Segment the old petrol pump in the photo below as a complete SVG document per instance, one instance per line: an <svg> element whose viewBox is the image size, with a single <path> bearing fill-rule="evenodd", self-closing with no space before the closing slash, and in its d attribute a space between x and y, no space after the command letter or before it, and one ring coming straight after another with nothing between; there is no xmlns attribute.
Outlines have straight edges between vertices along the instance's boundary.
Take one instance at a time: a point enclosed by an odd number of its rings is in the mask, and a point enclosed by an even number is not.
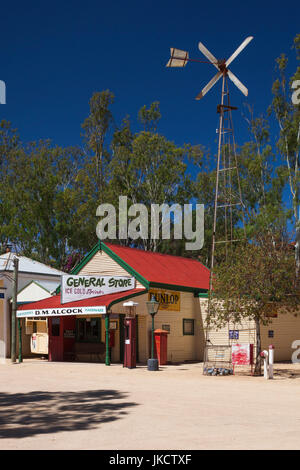
<svg viewBox="0 0 300 470"><path fill-rule="evenodd" d="M115 330L111 328L111 326L110 325L109 332L109 353L110 363L112 360L112 348L115 347Z"/></svg>
<svg viewBox="0 0 300 470"><path fill-rule="evenodd" d="M122 303L126 310L126 314L124 322L124 343L125 341L124 348L124 367L131 368L136 368L136 307L138 303L131 301L127 301L129 302Z"/></svg>

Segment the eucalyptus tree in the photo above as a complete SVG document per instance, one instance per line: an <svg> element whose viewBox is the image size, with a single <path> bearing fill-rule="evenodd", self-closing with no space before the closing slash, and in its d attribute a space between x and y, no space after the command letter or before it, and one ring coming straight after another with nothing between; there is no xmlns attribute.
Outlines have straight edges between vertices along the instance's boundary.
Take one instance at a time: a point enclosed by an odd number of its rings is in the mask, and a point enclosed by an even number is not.
<svg viewBox="0 0 300 470"><path fill-rule="evenodd" d="M149 108L143 107L139 113L139 117L145 130L137 133L132 132L128 116L124 121L121 127L115 132L112 144L113 152L113 158L110 165L112 176L111 184L116 194L127 196L128 202L133 204L142 203L148 208L149 222L147 236L143 236L140 243L144 249L157 251L161 243L159 239L151 236L151 224L150 220L151 204L156 204L160 206L164 204L172 205L174 203L187 203L191 197L191 193L189 189L189 179L186 173L187 165L185 159L187 155L187 148L177 146L156 131L157 123L160 113L158 103L153 103ZM162 219L160 219L160 229L162 224ZM126 243L133 243L129 239Z"/></svg>
<svg viewBox="0 0 300 470"><path fill-rule="evenodd" d="M11 123L3 119L0 123L0 250L4 248L8 243L14 244L17 228L13 222L16 209L12 195L14 185L14 181L11 181L9 185L8 182L9 164L10 160L17 150L20 145L20 139L16 129L13 129Z"/></svg>
<svg viewBox="0 0 300 470"><path fill-rule="evenodd" d="M284 206L283 199L283 193L285 185L285 179L282 173L280 164L276 161L276 157L273 150L270 135L270 126L266 117L262 115L258 117L254 117L252 109L249 107L249 115L246 119L248 123L250 140L242 145L239 150L238 158L240 178L242 191L247 232L247 236L251 239L257 233L261 231L268 232L271 238L275 225L277 230L278 221L281 221L282 227L286 226L287 221L291 214Z"/></svg>
<svg viewBox="0 0 300 470"><path fill-rule="evenodd" d="M256 350L255 373L260 375L261 365L260 359L261 345L261 338L260 327L271 322L269 314L270 309L280 311L280 314L291 312L295 313L299 309L300 297L295 284L295 262L293 254L288 238L284 237L279 226L279 232L274 230L272 240L267 232L260 232L250 243L246 242L233 248L230 259L216 266L214 271L213 288L213 293L211 298L210 311L207 321L207 327L221 328L229 324L239 324L246 321L254 323L256 332Z"/></svg>
<svg viewBox="0 0 300 470"><path fill-rule="evenodd" d="M282 176L286 178L290 193L296 237L295 251L296 267L296 276L299 277L300 261L300 216L299 212L300 208L300 179L299 166L300 162L299 158L300 142L300 102L297 104L292 101L292 83L296 80L300 80L300 67L298 66L295 74L288 80L286 75L288 60L285 54L281 54L276 60L276 68L278 73L278 77L275 81L272 88L273 98L269 111L273 113L279 127L279 136L276 143L278 152L280 156L285 162L285 166L282 170ZM294 46L296 53L297 60L300 60L300 33L294 38Z"/></svg>
<svg viewBox="0 0 300 470"><path fill-rule="evenodd" d="M43 262L61 267L68 252L73 247L78 248L80 229L77 212L80 201L74 183L81 160L81 152L76 148L63 148L51 145L50 141L31 142L24 146L20 145L8 153L5 175L3 179L1 196L5 209L11 208L6 215L6 223L2 224L1 229L2 234L12 241L20 252L30 257L35 258Z"/></svg>
<svg viewBox="0 0 300 470"><path fill-rule="evenodd" d="M90 99L90 114L84 121L82 125L83 131L83 136L87 147L87 151L93 153L93 157L95 161L96 183L99 199L102 201L108 175L107 174L107 166L110 160L109 143L106 141L109 139L111 128L114 122L113 116L110 108L114 101L114 94L108 90L106 90L99 92L95 92Z"/></svg>

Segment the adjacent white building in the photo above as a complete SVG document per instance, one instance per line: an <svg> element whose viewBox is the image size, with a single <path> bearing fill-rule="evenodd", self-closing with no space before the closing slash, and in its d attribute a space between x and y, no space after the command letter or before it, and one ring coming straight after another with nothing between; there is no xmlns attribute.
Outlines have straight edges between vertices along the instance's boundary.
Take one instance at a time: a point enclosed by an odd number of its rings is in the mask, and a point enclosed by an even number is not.
<svg viewBox="0 0 300 470"><path fill-rule="evenodd" d="M4 359L10 356L11 326L11 299L13 291L13 260L16 256L19 260L18 285L18 302L23 303L42 299L48 297L54 292L60 283L61 276L63 272L39 262L23 256L19 256L12 252L8 252L0 255L0 358Z"/></svg>

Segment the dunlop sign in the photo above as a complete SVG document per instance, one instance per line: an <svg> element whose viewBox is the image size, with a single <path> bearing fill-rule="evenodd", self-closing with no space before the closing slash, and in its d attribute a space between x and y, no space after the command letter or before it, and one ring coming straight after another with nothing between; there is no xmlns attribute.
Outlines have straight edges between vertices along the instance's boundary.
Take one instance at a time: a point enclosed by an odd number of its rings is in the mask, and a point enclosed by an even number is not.
<svg viewBox="0 0 300 470"><path fill-rule="evenodd" d="M151 289L148 293L148 299L151 300L152 295L154 295L157 302L159 302L159 310L170 311L180 311L180 292L166 291L158 289Z"/></svg>
<svg viewBox="0 0 300 470"><path fill-rule="evenodd" d="M135 288L135 277L115 276L91 276L69 275L63 275L61 278L61 302L62 304L79 300L120 292L130 290Z"/></svg>

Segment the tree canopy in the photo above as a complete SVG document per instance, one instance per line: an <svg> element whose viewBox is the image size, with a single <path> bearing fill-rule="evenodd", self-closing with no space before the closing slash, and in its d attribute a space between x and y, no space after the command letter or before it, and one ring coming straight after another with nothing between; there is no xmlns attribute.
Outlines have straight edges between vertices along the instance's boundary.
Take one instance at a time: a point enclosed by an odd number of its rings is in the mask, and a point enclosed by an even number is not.
<svg viewBox="0 0 300 470"><path fill-rule="evenodd" d="M113 111L115 96L111 90L94 92L89 103L89 113L82 122L82 145L63 148L50 141L23 142L11 123L3 120L0 124L0 241L2 250L7 243L13 244L19 252L60 268L69 267L97 242L96 229L97 222L96 209L100 203L109 203L118 208L118 196L127 196L128 204L143 203L149 208L151 204L179 204L196 203L205 204L205 246L199 251L185 251L185 240L175 240L172 231L170 240L123 240L118 242L143 248L196 257L208 266L210 257L216 172L214 155L201 145L193 146L188 143L180 147L159 132L161 113L159 101L141 106L137 113L140 128L133 129L130 116L125 115L121 123L116 122ZM283 54L276 60L276 78L270 94L270 108L263 114L255 116L251 107L247 105L245 116L249 130L249 138L237 148L244 210L236 209L234 213L234 231L239 234L243 214L246 222L247 240L253 240L259 232L269 233L270 237L288 232L291 239L295 239L296 275L299 270L299 138L300 106L291 102L292 82L300 78L300 66L291 77L287 78L287 57ZM294 39L295 58L300 59L300 35ZM224 230L224 221L221 215L217 222L217 232ZM223 260L222 249L216 254L219 261ZM233 188L237 188L237 181L232 180ZM274 132L274 123L278 125L278 132Z"/></svg>

